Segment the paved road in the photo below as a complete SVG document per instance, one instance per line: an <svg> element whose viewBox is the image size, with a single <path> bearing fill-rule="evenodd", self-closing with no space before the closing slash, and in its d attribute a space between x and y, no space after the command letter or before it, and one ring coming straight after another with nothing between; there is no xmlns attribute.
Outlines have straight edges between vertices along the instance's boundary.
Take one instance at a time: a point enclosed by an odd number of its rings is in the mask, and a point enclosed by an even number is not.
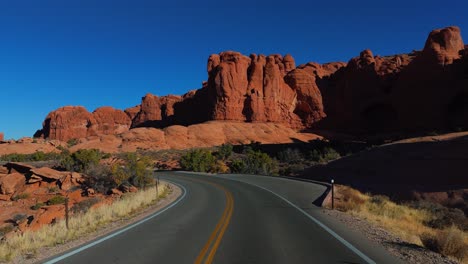
<svg viewBox="0 0 468 264"><path fill-rule="evenodd" d="M161 173L161 178L182 186L185 194L173 206L157 216L147 221L84 250L78 249L71 250L68 257L58 256L49 263L244 263L400 263L381 248L371 243L359 234L354 233L332 219L328 219L312 202L323 193L325 187L314 184L271 177L240 175L226 175L220 176L179 173Z"/></svg>

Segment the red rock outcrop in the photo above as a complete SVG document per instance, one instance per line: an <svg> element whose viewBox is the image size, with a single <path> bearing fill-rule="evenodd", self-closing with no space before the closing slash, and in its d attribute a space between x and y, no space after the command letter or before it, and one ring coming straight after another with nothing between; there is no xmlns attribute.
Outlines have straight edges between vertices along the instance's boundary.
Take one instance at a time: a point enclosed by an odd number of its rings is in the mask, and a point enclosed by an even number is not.
<svg viewBox="0 0 468 264"><path fill-rule="evenodd" d="M24 186L26 182L26 179L24 175L19 173L12 173L2 176L0 179L0 194L9 195L14 193L20 188Z"/></svg>
<svg viewBox="0 0 468 264"><path fill-rule="evenodd" d="M294 112L300 117L305 127L311 127L315 123L326 117L324 110L321 92L317 86L315 76L309 73L303 69L296 69L286 74L285 80L288 85L293 88L297 95L297 104Z"/></svg>
<svg viewBox="0 0 468 264"><path fill-rule="evenodd" d="M4 133L0 132L0 142L3 142L4 140Z"/></svg>
<svg viewBox="0 0 468 264"><path fill-rule="evenodd" d="M170 123L170 119L174 116L174 104L181 101L182 97L173 95L171 95L160 97L151 94L147 94L146 96L142 98L142 103L141 103L139 112L134 116L133 121L133 127L148 126L152 126L161 127Z"/></svg>
<svg viewBox="0 0 468 264"><path fill-rule="evenodd" d="M88 112L84 107L78 106L66 106L49 113L44 122L42 131L36 136L40 136L51 139L56 139L64 141L102 134L118 134L127 131L131 125L131 119L125 112L111 107L102 107L97 109L92 113Z"/></svg>
<svg viewBox="0 0 468 264"><path fill-rule="evenodd" d="M75 138L83 138L89 135L88 130L92 123L96 123L96 122L92 114L83 107L79 106L67 106L58 109L50 113L46 118L43 124L42 134L44 138L57 139L64 141Z"/></svg>
<svg viewBox="0 0 468 264"><path fill-rule="evenodd" d="M136 105L138 106L131 107L124 110L124 111L129 117L132 121L133 121L136 116L141 110L141 106L140 105Z"/></svg>
<svg viewBox="0 0 468 264"><path fill-rule="evenodd" d="M46 138L65 140L73 138L119 134L126 133L130 121L130 128L143 127L163 128L174 125L192 125L213 120L251 122L275 122L294 129L313 128L337 129L357 133L367 133L409 130L420 130L468 127L468 49L463 43L459 27L450 27L431 31L422 51L390 56L376 56L368 48L347 63L338 62L325 64L307 63L296 67L292 55L271 55L267 56L253 54L248 57L237 52L229 51L211 55L207 63L208 78L201 89L191 91L182 96L166 96L160 97L150 94L143 97L141 105L125 110L127 119L120 110L98 109L92 114L79 107L65 107L50 113L44 123L42 135Z"/></svg>
<svg viewBox="0 0 468 264"><path fill-rule="evenodd" d="M95 123L91 122L91 126L88 130L88 135L92 134L92 133L109 135L110 134L119 134L128 131L131 125L132 121L128 115L124 112L120 110L109 107L102 107L97 109L92 113Z"/></svg>

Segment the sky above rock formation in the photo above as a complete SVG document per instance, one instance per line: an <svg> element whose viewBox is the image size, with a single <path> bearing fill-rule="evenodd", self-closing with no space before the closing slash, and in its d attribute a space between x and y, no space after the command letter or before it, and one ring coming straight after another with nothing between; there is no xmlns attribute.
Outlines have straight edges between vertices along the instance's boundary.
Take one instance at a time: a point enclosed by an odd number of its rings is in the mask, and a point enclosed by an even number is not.
<svg viewBox="0 0 468 264"><path fill-rule="evenodd" d="M438 1L217 1L134 1L20 1L0 2L0 87L2 102L0 106L0 132L4 132L6 139L32 135L50 111L65 105L83 105L91 112L97 107L107 105L122 109L139 104L142 96L149 92L159 95L182 94L192 89L200 88L202 81L207 79L206 64L209 55L226 50L235 50L247 55L251 53L274 54L291 54L295 59L297 65L311 61L318 62L347 61L366 48L371 49L375 55L387 55L409 52L414 49L422 49L427 35L432 29L455 25L468 31L468 2L456 0L445 3Z"/></svg>

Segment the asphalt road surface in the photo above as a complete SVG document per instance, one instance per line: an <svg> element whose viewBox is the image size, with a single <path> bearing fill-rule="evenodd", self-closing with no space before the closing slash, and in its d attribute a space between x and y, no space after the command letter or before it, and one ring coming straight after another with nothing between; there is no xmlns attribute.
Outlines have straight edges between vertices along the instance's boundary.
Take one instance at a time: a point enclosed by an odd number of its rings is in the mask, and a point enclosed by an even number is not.
<svg viewBox="0 0 468 264"><path fill-rule="evenodd" d="M167 208L153 217L119 232L99 239L85 246L79 247L49 259L47 263L243 263L400 263L383 249L369 241L364 237L323 214L321 209L313 205L313 201L322 195L326 187L311 183L272 177L241 175L227 175L219 176L185 173L166 172L157 174L163 179L179 185L183 191L182 196Z"/></svg>

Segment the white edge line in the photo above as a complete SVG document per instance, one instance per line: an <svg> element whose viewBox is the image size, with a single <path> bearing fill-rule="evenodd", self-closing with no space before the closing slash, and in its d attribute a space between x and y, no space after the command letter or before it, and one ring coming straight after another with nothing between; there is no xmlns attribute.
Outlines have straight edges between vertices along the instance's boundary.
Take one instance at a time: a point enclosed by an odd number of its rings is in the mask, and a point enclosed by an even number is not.
<svg viewBox="0 0 468 264"><path fill-rule="evenodd" d="M176 205L185 198L187 192L186 188L178 184L171 181L165 180L166 181L177 186L183 190L183 195L174 202L162 210L157 212L154 214L148 217L122 229L118 231L86 245L78 248L68 253L61 256L55 258L44 263L45 264L51 264L56 263L67 258L85 250L92 247L105 241L121 234L137 226L142 224L159 215L163 213Z"/></svg>
<svg viewBox="0 0 468 264"><path fill-rule="evenodd" d="M259 188L269 192L273 194L286 202L290 205L295 208L323 229L356 254L364 260L369 264L376 264L376 262L374 261L359 250L331 229L321 222L288 200L280 195L266 188L259 186L255 184L242 181L238 180L230 179L231 180L241 182L258 187Z"/></svg>

